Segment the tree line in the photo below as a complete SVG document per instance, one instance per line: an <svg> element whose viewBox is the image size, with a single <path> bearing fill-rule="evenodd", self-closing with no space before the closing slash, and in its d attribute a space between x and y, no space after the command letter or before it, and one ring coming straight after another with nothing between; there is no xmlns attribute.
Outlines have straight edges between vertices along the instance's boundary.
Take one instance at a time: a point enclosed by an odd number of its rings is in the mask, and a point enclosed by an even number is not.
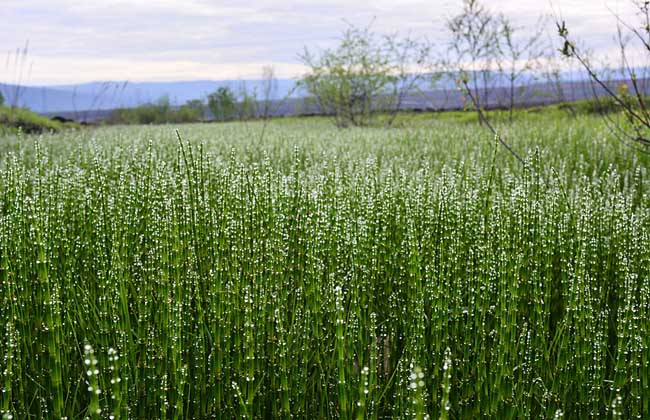
<svg viewBox="0 0 650 420"><path fill-rule="evenodd" d="M273 110L273 100L278 89L278 84L273 66L267 66L262 69L262 82L259 86L249 90L245 82L241 82L237 89L222 85L203 99L193 99L178 107L173 107L168 96L164 96L153 102L141 105L134 108L124 108L113 111L109 119L109 123L120 124L152 124L200 122L206 120L220 121L245 120L256 118L266 119L270 117ZM206 116L206 110L210 111L211 117Z"/></svg>

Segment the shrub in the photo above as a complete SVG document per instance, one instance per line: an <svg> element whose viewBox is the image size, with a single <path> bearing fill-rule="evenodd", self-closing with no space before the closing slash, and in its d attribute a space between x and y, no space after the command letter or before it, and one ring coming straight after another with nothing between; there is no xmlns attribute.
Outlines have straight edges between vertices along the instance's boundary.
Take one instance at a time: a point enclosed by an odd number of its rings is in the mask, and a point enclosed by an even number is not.
<svg viewBox="0 0 650 420"><path fill-rule="evenodd" d="M65 123L54 121L22 108L10 108L0 106L0 131L14 131L19 129L26 133L36 133L53 132L58 131L64 128L77 128L80 126L75 123Z"/></svg>
<svg viewBox="0 0 650 420"><path fill-rule="evenodd" d="M237 114L237 101L235 95L230 88L222 86L208 96L208 107L212 113L213 117L216 121L227 121L235 118Z"/></svg>
<svg viewBox="0 0 650 420"><path fill-rule="evenodd" d="M201 121L203 117L203 105L201 101L197 100L187 101L189 102L177 109L171 106L168 97L163 97L154 103L145 104L135 108L128 108L118 109L114 111L108 121L114 124L155 124L178 123L188 123Z"/></svg>

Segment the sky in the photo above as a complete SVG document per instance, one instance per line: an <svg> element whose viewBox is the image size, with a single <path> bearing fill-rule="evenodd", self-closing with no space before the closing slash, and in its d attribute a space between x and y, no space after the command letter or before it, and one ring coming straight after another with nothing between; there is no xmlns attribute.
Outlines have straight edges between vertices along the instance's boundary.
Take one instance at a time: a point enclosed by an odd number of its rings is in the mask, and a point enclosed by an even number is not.
<svg viewBox="0 0 650 420"><path fill-rule="evenodd" d="M305 71L297 56L306 46L313 51L334 46L346 25L366 26L371 22L375 31L382 33L398 33L428 40L442 50L448 39L444 32L444 21L460 10L460 0L383 0L367 1L333 0L325 1L267 0L245 1L199 0L0 0L0 55L0 83L20 82L27 85L50 85L112 80L149 81L260 79L263 66L272 65L278 77L287 78L297 77ZM483 0L483 4L494 12L502 12L523 29L522 34L534 26L538 16L554 11L566 21L574 35L592 49L611 45L615 29L614 11L631 20L630 0L513 0ZM29 44L25 61L16 60L16 50ZM552 26L548 33L559 45Z"/></svg>

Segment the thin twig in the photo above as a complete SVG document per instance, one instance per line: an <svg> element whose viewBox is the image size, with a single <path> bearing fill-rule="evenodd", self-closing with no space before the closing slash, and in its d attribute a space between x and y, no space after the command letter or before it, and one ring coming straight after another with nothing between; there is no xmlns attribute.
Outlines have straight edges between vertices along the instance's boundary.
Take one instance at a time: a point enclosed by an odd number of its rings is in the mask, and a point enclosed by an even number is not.
<svg viewBox="0 0 650 420"><path fill-rule="evenodd" d="M280 108L293 94L298 88L298 84L295 84L284 97L280 100L275 108L271 112L267 112L265 109L265 114L263 118L263 126L260 134L259 143L261 143L264 137L268 123L270 119L273 115L277 113Z"/></svg>
<svg viewBox="0 0 650 420"><path fill-rule="evenodd" d="M528 165L526 163L503 138L498 132L492 125L487 117L483 112L481 108L472 94L467 82L468 81L463 80L462 83L469 97L477 111L479 115L480 120L482 120L494 135L497 140L524 166L524 168L528 169Z"/></svg>

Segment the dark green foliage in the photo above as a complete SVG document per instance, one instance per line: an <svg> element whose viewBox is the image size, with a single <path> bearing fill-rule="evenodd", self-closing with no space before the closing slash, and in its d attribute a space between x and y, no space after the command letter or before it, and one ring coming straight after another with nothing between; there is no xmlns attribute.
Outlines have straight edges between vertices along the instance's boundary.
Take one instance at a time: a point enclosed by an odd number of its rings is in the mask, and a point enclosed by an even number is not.
<svg viewBox="0 0 650 420"><path fill-rule="evenodd" d="M178 108L171 107L169 97L163 97L154 103L149 104L145 104L135 108L130 108L118 109L113 112L108 122L114 124L157 124L198 122L202 120L203 116L203 103L199 100L193 100L189 101L184 105Z"/></svg>
<svg viewBox="0 0 650 420"><path fill-rule="evenodd" d="M205 108L205 105L203 101L198 99L193 99L195 100L190 100L186 102L185 106L186 108L200 112L202 114Z"/></svg>
<svg viewBox="0 0 650 420"><path fill-rule="evenodd" d="M592 115L619 114L624 115L626 112L618 101L614 98L610 96L602 96L598 97L592 97L591 99L579 100L565 104L564 106L571 106L575 112L584 115ZM638 112L643 112L641 108L636 104L632 103L630 105L632 109Z"/></svg>
<svg viewBox="0 0 650 420"><path fill-rule="evenodd" d="M586 114L605 114L615 112L619 112L623 109L621 107L612 97L606 96L607 97L602 97L579 101L573 104L577 111Z"/></svg>
<svg viewBox="0 0 650 420"><path fill-rule="evenodd" d="M25 133L40 133L55 132L65 128L79 128L79 125L75 123L63 123L43 117L26 109L20 108L10 108L0 106L0 135L4 132L16 132L18 129Z"/></svg>
<svg viewBox="0 0 650 420"><path fill-rule="evenodd" d="M245 82L241 82L237 92L236 112L238 120L247 120L255 118L258 116L257 107L258 109L257 94L256 88L251 93L247 88Z"/></svg>
<svg viewBox="0 0 650 420"><path fill-rule="evenodd" d="M213 118L217 121L225 121L233 119L237 116L237 100L235 95L230 88L222 86L220 87L214 92L208 95L208 107L213 114Z"/></svg>
<svg viewBox="0 0 650 420"><path fill-rule="evenodd" d="M202 101L198 100L191 100L177 109L174 117L173 117L171 122L187 123L188 122L199 122L203 120L205 106Z"/></svg>

